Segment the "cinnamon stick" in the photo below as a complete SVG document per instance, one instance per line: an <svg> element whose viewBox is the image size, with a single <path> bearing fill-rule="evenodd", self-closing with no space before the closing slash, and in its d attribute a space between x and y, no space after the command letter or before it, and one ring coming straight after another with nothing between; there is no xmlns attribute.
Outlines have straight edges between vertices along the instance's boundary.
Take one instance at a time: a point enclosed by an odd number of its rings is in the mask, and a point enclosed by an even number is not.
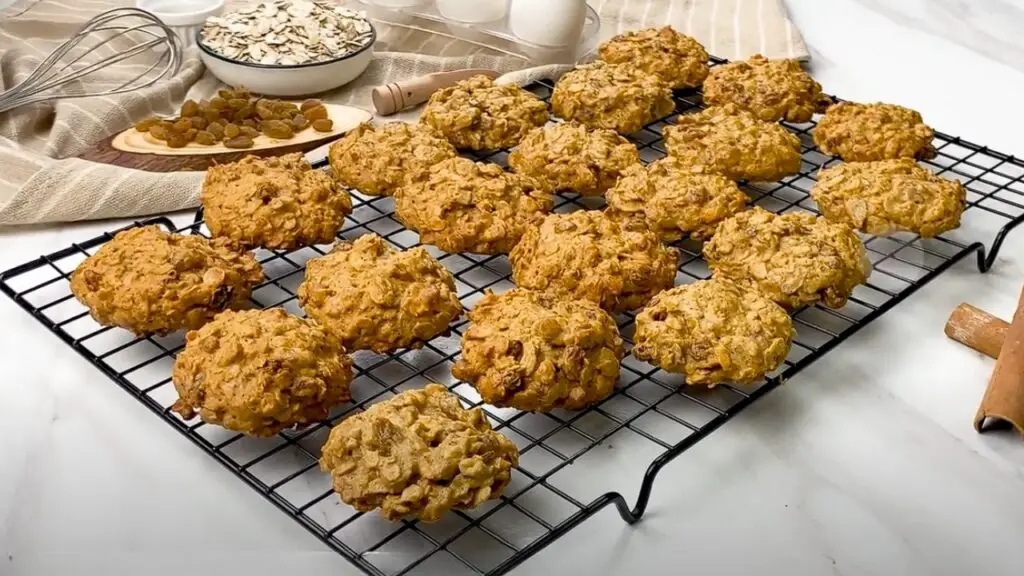
<svg viewBox="0 0 1024 576"><path fill-rule="evenodd" d="M948 337L992 358L997 358L1010 324L1004 320L966 303L961 303L951 314L943 330Z"/></svg>
<svg viewBox="0 0 1024 576"><path fill-rule="evenodd" d="M987 430L994 424L1007 421L1024 437L1024 290L1022 290L1012 322L1007 330L986 391L974 421L975 428L979 433Z"/></svg>

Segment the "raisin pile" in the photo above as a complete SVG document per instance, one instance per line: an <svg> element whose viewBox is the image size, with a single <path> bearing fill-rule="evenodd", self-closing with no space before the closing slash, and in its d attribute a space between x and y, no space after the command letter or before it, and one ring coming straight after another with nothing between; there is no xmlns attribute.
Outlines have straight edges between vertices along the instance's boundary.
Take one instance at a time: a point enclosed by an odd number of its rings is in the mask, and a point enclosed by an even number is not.
<svg viewBox="0 0 1024 576"><path fill-rule="evenodd" d="M197 102L190 99L183 102L177 118L163 119L154 117L143 120L135 125L136 131L145 132L172 148L183 148L191 141L205 146L220 143L229 148L244 149L254 146L254 139L261 133L271 138L284 140L292 138L297 133L309 127L319 132L328 132L333 129L333 122L329 117L327 109L318 99L306 100L300 105L280 100L263 98L253 94L245 88L236 88L232 90L220 89L215 97Z"/></svg>

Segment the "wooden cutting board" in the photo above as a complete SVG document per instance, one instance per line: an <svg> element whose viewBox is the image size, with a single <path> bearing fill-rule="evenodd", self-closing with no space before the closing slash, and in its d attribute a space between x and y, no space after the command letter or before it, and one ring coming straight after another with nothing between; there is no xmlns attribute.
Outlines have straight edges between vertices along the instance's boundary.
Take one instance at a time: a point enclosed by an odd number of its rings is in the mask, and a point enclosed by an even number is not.
<svg viewBox="0 0 1024 576"><path fill-rule="evenodd" d="M331 132L317 132L310 127L287 140L277 140L261 135L254 139L254 147L246 149L230 149L221 144L206 146L192 142L183 148L170 148L145 133L141 133L132 128L106 139L80 156L85 160L153 172L202 171L214 165L236 161L248 155L267 156L277 156L295 152L306 152L337 139L361 123L372 119L372 113L361 109L325 103L330 119L335 123Z"/></svg>

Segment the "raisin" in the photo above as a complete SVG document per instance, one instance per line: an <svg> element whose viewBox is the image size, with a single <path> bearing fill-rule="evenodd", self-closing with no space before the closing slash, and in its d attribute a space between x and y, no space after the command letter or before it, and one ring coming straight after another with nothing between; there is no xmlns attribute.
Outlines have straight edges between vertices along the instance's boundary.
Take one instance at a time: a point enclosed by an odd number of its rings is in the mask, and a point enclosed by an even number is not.
<svg viewBox="0 0 1024 576"><path fill-rule="evenodd" d="M185 136L186 140L190 142L195 140L196 137L199 131L195 128L190 128L185 134Z"/></svg>
<svg viewBox="0 0 1024 576"><path fill-rule="evenodd" d="M168 147L173 148L182 148L187 145L188 141L185 135L180 133L170 133L167 138L166 143Z"/></svg>
<svg viewBox="0 0 1024 576"><path fill-rule="evenodd" d="M252 117L254 113L254 108L250 105L246 104L245 106L238 109L235 114L235 120L241 120Z"/></svg>
<svg viewBox="0 0 1024 576"><path fill-rule="evenodd" d="M203 111L203 116L207 121L211 123L220 120L220 117L216 110L207 109Z"/></svg>
<svg viewBox="0 0 1024 576"><path fill-rule="evenodd" d="M159 124L151 126L148 132L153 138L162 141L167 139L169 132L166 128Z"/></svg>
<svg viewBox="0 0 1024 576"><path fill-rule="evenodd" d="M321 106L321 101L316 99L308 99L301 103L300 110L304 112L314 107Z"/></svg>
<svg viewBox="0 0 1024 576"><path fill-rule="evenodd" d="M190 118L181 118L175 122L173 126L175 131L181 133L187 133L188 130L192 128L191 122Z"/></svg>
<svg viewBox="0 0 1024 576"><path fill-rule="evenodd" d="M182 105L180 110L183 117L189 117L197 115L199 112L200 107L194 100L188 99Z"/></svg>
<svg viewBox="0 0 1024 576"><path fill-rule="evenodd" d="M218 96L211 99L210 104L210 109L218 111L228 108L228 103L226 99L222 97Z"/></svg>
<svg viewBox="0 0 1024 576"><path fill-rule="evenodd" d="M234 92L230 90L226 89L219 89L217 93L219 97L225 100L229 100L236 97Z"/></svg>
<svg viewBox="0 0 1024 576"><path fill-rule="evenodd" d="M251 138L255 138L259 135L259 131L252 127L248 126L242 126L240 129L242 135L247 136Z"/></svg>
<svg viewBox="0 0 1024 576"><path fill-rule="evenodd" d="M213 145L217 143L217 138L211 133L207 131L203 130L198 132L195 138L195 142L204 145Z"/></svg>
<svg viewBox="0 0 1024 576"><path fill-rule="evenodd" d="M305 118L301 113L292 117L291 123L292 129L296 132L300 131L306 128L308 124Z"/></svg>
<svg viewBox="0 0 1024 576"><path fill-rule="evenodd" d="M270 137L278 139L287 139L293 137L294 134L291 126L283 121L279 120L268 120L262 123L262 129L263 133Z"/></svg>
<svg viewBox="0 0 1024 576"><path fill-rule="evenodd" d="M135 129L140 132L145 132L149 131L151 127L158 125L161 119L155 118L147 118L135 124Z"/></svg>
<svg viewBox="0 0 1024 576"><path fill-rule="evenodd" d="M209 123L206 130L218 140L224 137L224 125L217 121Z"/></svg>
<svg viewBox="0 0 1024 576"><path fill-rule="evenodd" d="M228 104L230 108L235 110L239 110L249 105L248 99L242 98L232 98L228 100Z"/></svg>
<svg viewBox="0 0 1024 576"><path fill-rule="evenodd" d="M262 119L276 119L276 114L269 101L260 98L255 105L255 113Z"/></svg>
<svg viewBox="0 0 1024 576"><path fill-rule="evenodd" d="M307 110L303 113L307 120L311 122L315 120L324 119L328 118L328 112L326 108L322 105L314 107Z"/></svg>
<svg viewBox="0 0 1024 576"><path fill-rule="evenodd" d="M201 130L205 129L209 122L204 117L200 116L194 116L190 117L191 125L194 128Z"/></svg>
<svg viewBox="0 0 1024 576"><path fill-rule="evenodd" d="M240 126L230 123L225 126L224 131L224 137L231 139L236 138L240 133Z"/></svg>
<svg viewBox="0 0 1024 576"><path fill-rule="evenodd" d="M324 117L323 119L319 119L312 122L313 129L319 132L330 132L333 128L333 121Z"/></svg>
<svg viewBox="0 0 1024 576"><path fill-rule="evenodd" d="M248 148L252 147L254 144L253 140L247 136L237 136L224 142L224 146L235 149Z"/></svg>
<svg viewBox="0 0 1024 576"><path fill-rule="evenodd" d="M257 126L257 122L255 119L251 118L247 118L241 121L241 125L247 126L252 128L256 128Z"/></svg>

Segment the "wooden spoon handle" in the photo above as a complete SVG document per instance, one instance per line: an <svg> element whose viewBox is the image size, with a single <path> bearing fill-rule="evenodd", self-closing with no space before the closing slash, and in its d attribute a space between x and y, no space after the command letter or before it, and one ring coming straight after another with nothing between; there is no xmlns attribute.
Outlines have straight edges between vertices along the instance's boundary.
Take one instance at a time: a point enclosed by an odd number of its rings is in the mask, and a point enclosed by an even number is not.
<svg viewBox="0 0 1024 576"><path fill-rule="evenodd" d="M499 76L498 72L485 69L464 69L455 71L439 72L378 86L372 90L372 101L379 115L388 116L425 102L435 91L476 75L485 75L493 79Z"/></svg>

